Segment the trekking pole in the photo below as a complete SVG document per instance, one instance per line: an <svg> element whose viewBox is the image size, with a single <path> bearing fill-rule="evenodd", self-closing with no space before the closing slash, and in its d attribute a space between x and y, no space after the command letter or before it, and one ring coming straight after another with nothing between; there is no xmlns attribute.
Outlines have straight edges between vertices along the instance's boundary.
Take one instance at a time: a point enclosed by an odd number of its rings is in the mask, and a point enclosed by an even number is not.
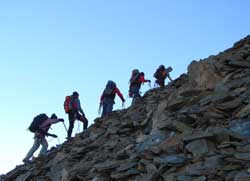
<svg viewBox="0 0 250 181"><path fill-rule="evenodd" d="M67 132L68 132L66 126L64 122L62 122L66 131Z"/></svg>
<svg viewBox="0 0 250 181"><path fill-rule="evenodd" d="M78 120L78 128L76 132L76 133L80 133L80 122Z"/></svg>
<svg viewBox="0 0 250 181"><path fill-rule="evenodd" d="M59 137L57 137L59 145L61 144Z"/></svg>
<svg viewBox="0 0 250 181"><path fill-rule="evenodd" d="M151 84L149 81L148 85L150 89L152 89Z"/></svg>

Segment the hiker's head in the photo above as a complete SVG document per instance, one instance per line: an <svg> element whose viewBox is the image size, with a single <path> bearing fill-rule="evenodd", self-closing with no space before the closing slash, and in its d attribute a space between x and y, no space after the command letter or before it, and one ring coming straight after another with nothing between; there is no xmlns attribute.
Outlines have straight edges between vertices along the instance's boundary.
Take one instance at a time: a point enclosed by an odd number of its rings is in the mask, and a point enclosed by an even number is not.
<svg viewBox="0 0 250 181"><path fill-rule="evenodd" d="M165 68L165 66L164 65L160 65L159 68L160 70L164 70Z"/></svg>
<svg viewBox="0 0 250 181"><path fill-rule="evenodd" d="M74 91L73 93L73 97L76 98L80 97L79 96L78 92Z"/></svg>
<svg viewBox="0 0 250 181"><path fill-rule="evenodd" d="M55 113L53 113L50 118L53 119L57 119L57 117Z"/></svg>
<svg viewBox="0 0 250 181"><path fill-rule="evenodd" d="M145 76L144 72L141 72L140 74L141 76Z"/></svg>

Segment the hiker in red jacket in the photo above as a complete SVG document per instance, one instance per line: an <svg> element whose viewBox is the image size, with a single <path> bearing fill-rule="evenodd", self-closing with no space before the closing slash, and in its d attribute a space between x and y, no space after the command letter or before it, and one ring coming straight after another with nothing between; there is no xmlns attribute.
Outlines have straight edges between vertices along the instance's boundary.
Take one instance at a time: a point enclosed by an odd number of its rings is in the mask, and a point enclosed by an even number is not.
<svg viewBox="0 0 250 181"><path fill-rule="evenodd" d="M141 85L147 82L151 83L151 81L149 80L147 80L143 77L145 76L143 72L139 72L139 70L138 69L134 69L132 72L131 78L130 79L129 96L133 98L132 103L133 104L136 98L141 97L140 92Z"/></svg>
<svg viewBox="0 0 250 181"><path fill-rule="evenodd" d="M102 117L111 112L112 112L113 108L114 101L116 94L119 96L122 101L122 107L124 107L125 100L119 89L118 89L114 81L109 80L107 84L105 89L104 90L102 95L101 96L99 110L99 114L101 111L101 107L103 107L102 113Z"/></svg>

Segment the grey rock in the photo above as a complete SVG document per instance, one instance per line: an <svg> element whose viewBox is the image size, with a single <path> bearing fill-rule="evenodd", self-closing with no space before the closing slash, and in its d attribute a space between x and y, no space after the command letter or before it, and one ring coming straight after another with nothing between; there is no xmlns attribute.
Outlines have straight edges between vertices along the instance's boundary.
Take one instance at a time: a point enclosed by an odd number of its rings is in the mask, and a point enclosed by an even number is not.
<svg viewBox="0 0 250 181"><path fill-rule="evenodd" d="M195 140L207 138L212 138L215 136L211 133L207 132L197 132L199 133L195 133L186 135L185 136L183 139L183 141L187 143Z"/></svg>
<svg viewBox="0 0 250 181"><path fill-rule="evenodd" d="M228 65L229 65L242 68L250 68L250 62L241 60L228 60Z"/></svg>
<svg viewBox="0 0 250 181"><path fill-rule="evenodd" d="M180 155L172 155L163 157L159 157L154 159L154 162L158 164L164 164L172 166L175 165L173 166L178 165L183 165L187 159L183 154L178 154Z"/></svg>
<svg viewBox="0 0 250 181"><path fill-rule="evenodd" d="M198 61L193 61L188 67L189 84L194 88L201 89L213 89L218 82L222 79L215 68L215 66L212 62L204 61L196 62Z"/></svg>
<svg viewBox="0 0 250 181"><path fill-rule="evenodd" d="M207 140L205 139L198 139L200 140L196 140L191 142L185 146L186 149L193 154L194 157L198 157L209 153L210 152L214 151L215 149L215 145L212 143L209 144Z"/></svg>
<svg viewBox="0 0 250 181"><path fill-rule="evenodd" d="M177 180L180 181L206 181L206 177L204 176L197 177L191 176L177 176Z"/></svg>
<svg viewBox="0 0 250 181"><path fill-rule="evenodd" d="M246 116L250 115L250 104L247 105L236 114L236 117L241 118L245 117Z"/></svg>
<svg viewBox="0 0 250 181"><path fill-rule="evenodd" d="M235 153L234 156L236 159L247 161L250 161L250 153Z"/></svg>
<svg viewBox="0 0 250 181"><path fill-rule="evenodd" d="M167 138L166 135L164 135L158 131L156 132L155 132L151 135L148 136L145 141L141 143L136 146L136 150L139 154L140 153L151 148L152 146L159 145L161 143Z"/></svg>
<svg viewBox="0 0 250 181"><path fill-rule="evenodd" d="M94 169L95 167L98 171L102 172L101 171L111 170L116 168L121 164L115 161L106 161L108 162L99 163L94 165Z"/></svg>
<svg viewBox="0 0 250 181"><path fill-rule="evenodd" d="M229 126L229 129L234 132L235 132L240 135L246 137L250 137L250 119L246 118L244 119L236 119L231 122Z"/></svg>
<svg viewBox="0 0 250 181"><path fill-rule="evenodd" d="M241 172L239 173L235 176L234 181L249 181L250 179L250 173Z"/></svg>

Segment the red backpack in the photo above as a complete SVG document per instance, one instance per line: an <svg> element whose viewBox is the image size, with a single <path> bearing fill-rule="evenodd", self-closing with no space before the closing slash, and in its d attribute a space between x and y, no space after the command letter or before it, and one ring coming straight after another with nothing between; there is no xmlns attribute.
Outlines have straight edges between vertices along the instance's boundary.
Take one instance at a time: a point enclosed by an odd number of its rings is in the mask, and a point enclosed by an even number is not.
<svg viewBox="0 0 250 181"><path fill-rule="evenodd" d="M65 113L69 113L70 109L71 97L72 96L66 96L65 99L64 103L64 107Z"/></svg>

